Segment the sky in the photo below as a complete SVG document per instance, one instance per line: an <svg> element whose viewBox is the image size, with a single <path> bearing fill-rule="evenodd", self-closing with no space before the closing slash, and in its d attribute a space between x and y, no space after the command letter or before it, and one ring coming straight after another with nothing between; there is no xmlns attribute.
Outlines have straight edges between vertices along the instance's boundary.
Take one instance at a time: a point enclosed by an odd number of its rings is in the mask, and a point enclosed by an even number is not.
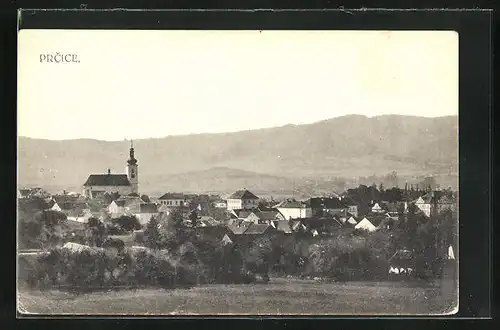
<svg viewBox="0 0 500 330"><path fill-rule="evenodd" d="M458 34L452 31L183 31L67 30L20 30L18 39L18 136L56 140L86 138L109 140L157 138L173 135L228 132L296 124L305 124L351 114L374 116L389 114L412 115L430 117L458 115ZM40 63L40 54L77 54L80 63Z"/></svg>

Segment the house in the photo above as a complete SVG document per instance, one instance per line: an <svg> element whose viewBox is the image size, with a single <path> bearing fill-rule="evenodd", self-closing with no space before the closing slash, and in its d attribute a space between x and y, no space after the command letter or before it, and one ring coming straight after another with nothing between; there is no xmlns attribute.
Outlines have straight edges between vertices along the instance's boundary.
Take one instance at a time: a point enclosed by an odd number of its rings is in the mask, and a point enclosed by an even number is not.
<svg viewBox="0 0 500 330"><path fill-rule="evenodd" d="M90 208L88 204L84 201L79 200L75 199L68 199L54 198L51 204L50 210L56 211L64 213L67 217L69 216L73 217L82 216L90 213Z"/></svg>
<svg viewBox="0 0 500 330"><path fill-rule="evenodd" d="M133 196L122 196L111 203L108 207L108 212L112 218L117 218L123 215L131 215L140 213L140 205L145 204L143 200L139 197Z"/></svg>
<svg viewBox="0 0 500 330"><path fill-rule="evenodd" d="M303 224L301 220L290 220L290 227L293 233L294 232L305 232L307 231L307 227Z"/></svg>
<svg viewBox="0 0 500 330"><path fill-rule="evenodd" d="M17 192L17 199L40 198L44 199L52 197L51 196L51 195L43 189L39 187L36 187L32 188L26 188L18 189Z"/></svg>
<svg viewBox="0 0 500 330"><path fill-rule="evenodd" d="M290 221L288 220L280 220L276 221L273 221L270 223L277 231L282 232L285 234L290 234L293 232L292 229L290 225Z"/></svg>
<svg viewBox="0 0 500 330"><path fill-rule="evenodd" d="M232 224L227 226L228 229L230 229L233 235L242 235L251 224L252 223L245 223L244 221L240 221L240 222Z"/></svg>
<svg viewBox="0 0 500 330"><path fill-rule="evenodd" d="M201 216L199 219L201 223L202 223L206 226L216 226L220 223L212 217L210 216Z"/></svg>
<svg viewBox="0 0 500 330"><path fill-rule="evenodd" d="M81 223L87 223L90 218L94 216L90 209L86 208L77 208L70 210L67 215L67 220L71 221L75 221Z"/></svg>
<svg viewBox="0 0 500 330"><path fill-rule="evenodd" d="M254 211L249 214L246 218L246 220L251 222L255 224L269 224L273 221L285 220L285 217L278 211L262 211L258 210L260 211Z"/></svg>
<svg viewBox="0 0 500 330"><path fill-rule="evenodd" d="M370 232L372 232L377 230L377 226L376 226L370 221L365 217L361 221L356 224L354 228L356 229L363 230Z"/></svg>
<svg viewBox="0 0 500 330"><path fill-rule="evenodd" d="M349 208L340 198L336 198L328 197L329 198L321 197L317 197L309 199L308 203L312 209L313 216L322 216L328 214L332 216L339 215L346 215Z"/></svg>
<svg viewBox="0 0 500 330"><path fill-rule="evenodd" d="M374 203L372 202L370 210L373 213L385 213L388 211L383 207L377 202Z"/></svg>
<svg viewBox="0 0 500 330"><path fill-rule="evenodd" d="M443 191L432 191L420 197L415 201L415 205L429 218L433 213L438 213L442 212L446 210L455 211L457 210L457 201L454 196Z"/></svg>
<svg viewBox="0 0 500 330"><path fill-rule="evenodd" d="M410 275L414 272L415 268L415 260L411 251L404 249L396 251L394 255L389 259L389 269L388 271L390 275Z"/></svg>
<svg viewBox="0 0 500 330"><path fill-rule="evenodd" d="M454 251L452 246L450 245L448 248L447 254L446 255L446 259L453 260L455 260L455 256Z"/></svg>
<svg viewBox="0 0 500 330"><path fill-rule="evenodd" d="M354 225L353 226L357 225L358 222L356 221L354 217L351 216L350 218L346 220L346 223L350 225Z"/></svg>
<svg viewBox="0 0 500 330"><path fill-rule="evenodd" d="M339 199L346 207L347 205L347 213L355 217L358 217L358 205L355 201L348 197L344 196L340 196Z"/></svg>
<svg viewBox="0 0 500 330"><path fill-rule="evenodd" d="M230 213L230 218L233 219L247 220L248 216L251 216L249 215L253 213L252 212L251 210L239 209L232 209Z"/></svg>
<svg viewBox="0 0 500 330"><path fill-rule="evenodd" d="M242 189L237 191L230 196L227 200L227 210L242 209L254 209L258 207L259 203L259 198L254 194L246 189Z"/></svg>
<svg viewBox="0 0 500 330"><path fill-rule="evenodd" d="M221 241L223 245L226 245L233 244L233 242L227 234L225 234Z"/></svg>
<svg viewBox="0 0 500 330"><path fill-rule="evenodd" d="M415 202L415 206L420 210L428 217L430 217L431 213L432 204L431 201L431 197L430 195L428 196L420 196Z"/></svg>
<svg viewBox="0 0 500 330"><path fill-rule="evenodd" d="M274 207L283 215L284 219L288 220L293 219L299 219L312 217L312 209L306 204L302 202L291 199L287 199L280 203Z"/></svg>
<svg viewBox="0 0 500 330"><path fill-rule="evenodd" d="M152 203L142 203L140 204L139 205L139 212L134 213L134 214L137 218L138 219L140 224L143 225L147 224L151 219L153 217L157 216L159 212L158 211L157 205Z"/></svg>
<svg viewBox="0 0 500 330"><path fill-rule="evenodd" d="M31 189L18 189L17 192L17 198L20 199L30 198L31 196Z"/></svg>
<svg viewBox="0 0 500 330"><path fill-rule="evenodd" d="M247 229L242 233L245 235L262 235L274 229L273 227L267 224L254 224L252 223L251 225L247 227Z"/></svg>
<svg viewBox="0 0 500 330"><path fill-rule="evenodd" d="M65 249L72 251L70 252L75 252L79 253L85 251L99 251L101 252L105 250L105 249L97 247L92 247L85 245L80 244L72 242L66 242L68 243L64 244L62 248Z"/></svg>
<svg viewBox="0 0 500 330"><path fill-rule="evenodd" d="M172 193L168 192L158 198L158 203L159 201L160 205L165 205L171 207L182 207L186 205L186 197L184 194L180 193Z"/></svg>
<svg viewBox="0 0 500 330"><path fill-rule="evenodd" d="M337 230L342 227L342 223L334 217L332 218L312 218L300 219L302 226L305 226L305 231L313 234L313 236L322 235L330 235Z"/></svg>

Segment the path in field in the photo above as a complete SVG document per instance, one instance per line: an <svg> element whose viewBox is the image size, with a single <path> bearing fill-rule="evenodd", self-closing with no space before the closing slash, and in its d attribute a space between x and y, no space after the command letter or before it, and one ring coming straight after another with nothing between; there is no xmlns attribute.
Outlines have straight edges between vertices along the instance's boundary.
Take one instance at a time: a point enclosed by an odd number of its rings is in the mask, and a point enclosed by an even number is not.
<svg viewBox="0 0 500 330"><path fill-rule="evenodd" d="M276 283L249 285L218 285L202 286L189 289L163 290L151 289L116 291L76 295L55 291L44 292L36 291L20 291L20 302L25 311L38 314L129 314L168 314L172 315L201 314L207 315L236 314L280 315L287 314L411 314L437 314L450 312L453 308L444 306L449 299L443 299L440 288L410 287L396 283L364 283L326 284L295 280L281 280Z"/></svg>

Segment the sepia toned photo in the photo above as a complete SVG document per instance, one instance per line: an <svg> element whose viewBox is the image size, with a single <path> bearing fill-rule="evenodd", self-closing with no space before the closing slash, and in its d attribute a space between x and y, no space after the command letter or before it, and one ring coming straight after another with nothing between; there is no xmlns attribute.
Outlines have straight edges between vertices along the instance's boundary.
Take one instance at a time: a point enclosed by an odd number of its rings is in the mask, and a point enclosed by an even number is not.
<svg viewBox="0 0 500 330"><path fill-rule="evenodd" d="M17 315L276 315L450 315L458 312L458 129L458 33L451 31L373 31L45 30L27 29L18 32L17 275Z"/></svg>

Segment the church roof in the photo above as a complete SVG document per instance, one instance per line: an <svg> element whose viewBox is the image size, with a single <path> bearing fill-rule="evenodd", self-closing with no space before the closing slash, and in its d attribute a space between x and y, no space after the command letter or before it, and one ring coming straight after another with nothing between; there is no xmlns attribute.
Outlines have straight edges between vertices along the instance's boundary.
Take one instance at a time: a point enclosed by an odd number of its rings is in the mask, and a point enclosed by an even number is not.
<svg viewBox="0 0 500 330"><path fill-rule="evenodd" d="M126 174L91 174L88 178L84 185L85 186L129 186L130 183Z"/></svg>

